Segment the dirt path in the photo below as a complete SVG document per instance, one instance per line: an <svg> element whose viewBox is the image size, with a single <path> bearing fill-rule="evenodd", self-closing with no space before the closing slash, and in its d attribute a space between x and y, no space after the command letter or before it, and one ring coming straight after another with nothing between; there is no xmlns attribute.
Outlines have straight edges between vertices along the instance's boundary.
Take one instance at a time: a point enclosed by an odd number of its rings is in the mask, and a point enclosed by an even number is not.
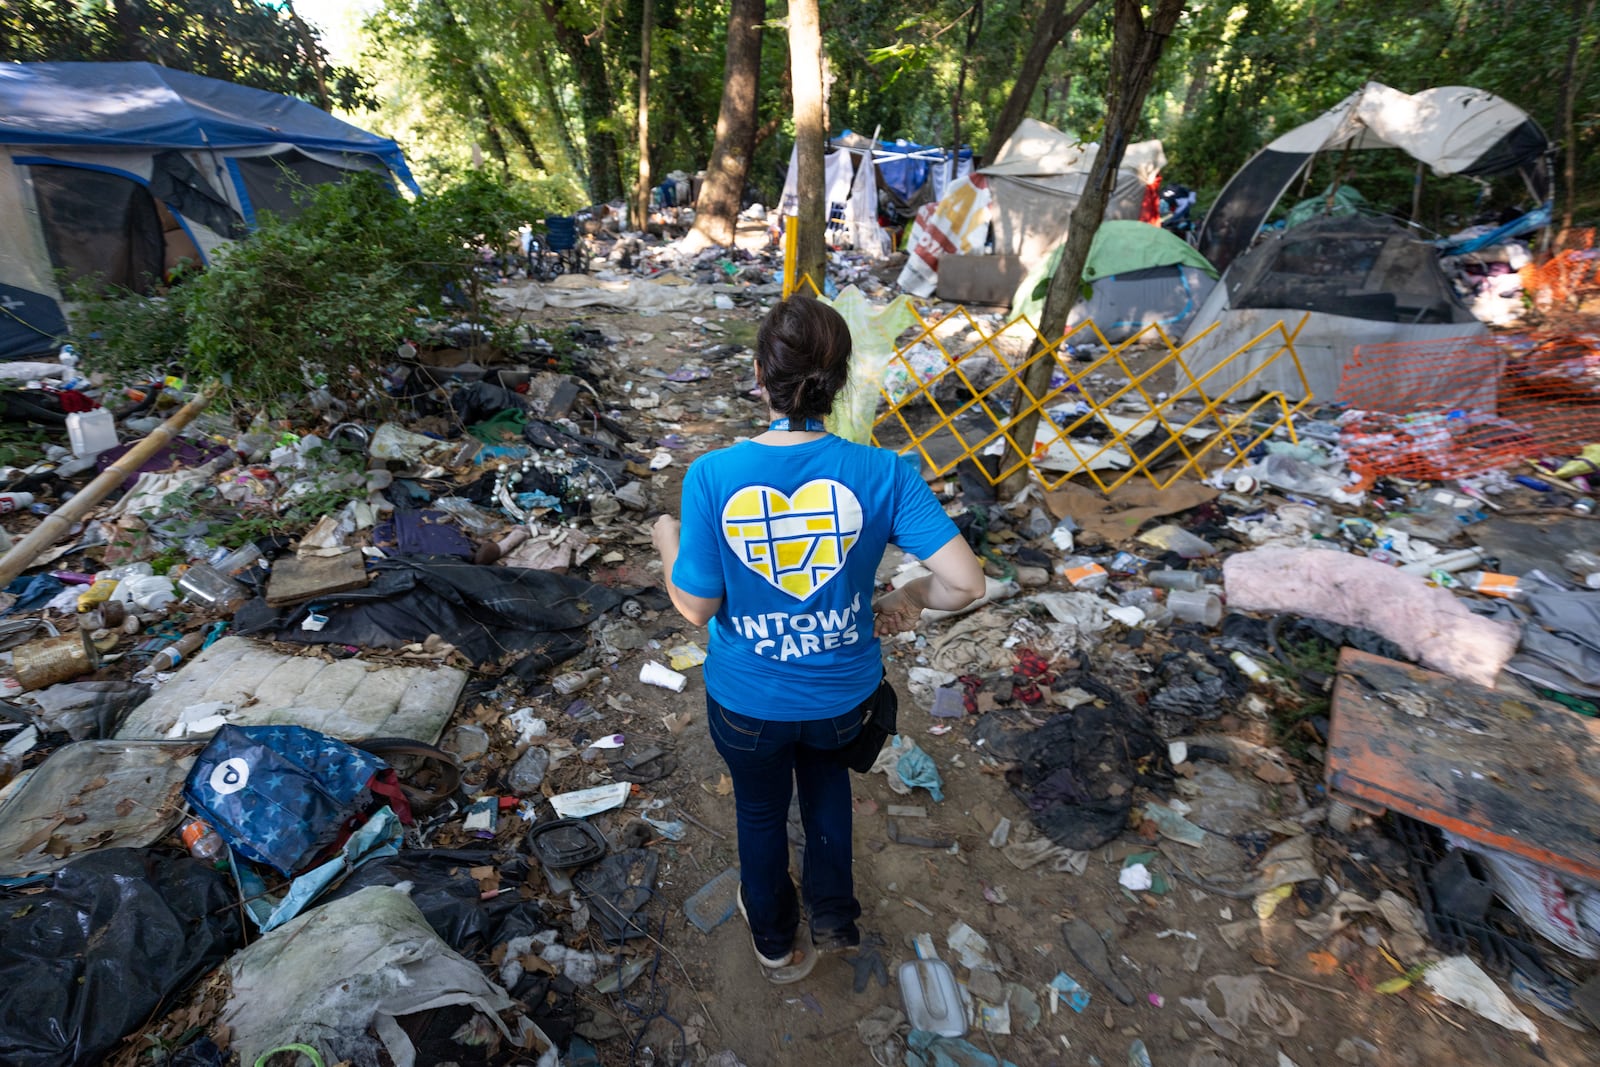
<svg viewBox="0 0 1600 1067"><path fill-rule="evenodd" d="M662 977L668 1014L695 1027L705 1054L729 1048L747 1065L874 1062L855 1025L875 1008L901 1006L894 970L912 955L910 939L926 931L947 961L946 933L963 921L987 938L1002 979L1038 993L1060 971L1088 987L1093 999L1084 1014L1044 1006L1038 1027L1008 1035L969 1034L973 1044L1024 1067L1052 1064L1126 1064L1131 1041L1141 1038L1155 1067L1320 1065L1585 1064L1600 1062L1600 1042L1592 1032L1576 1033L1522 1005L1543 1034L1544 1049L1421 991L1381 994L1372 987L1398 974L1384 954L1390 934L1381 922L1362 922L1320 947L1293 924L1325 908L1336 886L1307 883L1234 948L1219 930L1252 914L1250 899L1229 899L1176 882L1162 895L1128 893L1116 884L1123 858L1155 847L1132 831L1093 853L1083 874L1058 873L1047 864L1023 871L990 845L981 817L989 810L1024 824L1028 813L969 735L972 716L943 737L928 733L935 721L907 695L905 671L916 663L917 648L899 645L889 655L890 676L901 689L901 728L931 755L943 773L946 799L894 795L883 775L854 776L856 877L865 933L881 935L891 984L854 993L852 968L841 958L824 959L808 981L782 988L765 985L738 917L705 936L684 921L682 901L716 874L735 864L733 798L717 793L723 767L706 734L703 687L696 669L684 694L636 684L639 663L662 655L648 647L622 657L611 676L635 714L615 728L661 732L659 716L687 712L693 720L677 739L679 770L645 790L694 817L683 843L664 843L659 892L667 919ZM673 429L691 442L653 492L656 508L676 512L676 484L695 453L748 433L756 407L740 402L734 383L748 374L748 353L726 360L709 379L672 389L686 414ZM1256 1019L1235 1042L1216 1038L1180 1000L1204 996L1206 979L1215 975L1258 976L1302 1019L1271 1029ZM1372 830L1346 839L1314 823L1319 867L1332 883L1370 896L1387 887L1408 896L1403 852ZM1135 995L1132 1006L1121 1005L1062 945L1061 924L1079 918L1112 935L1114 967ZM632 366L671 369L728 333L697 334L689 343L627 346L623 356ZM923 835L957 842L947 850L891 842L886 811L889 804L923 805L927 819L901 819ZM664 649L685 636L704 644L705 635L667 612L641 626ZM662 319L594 315L594 324L626 334L661 333ZM641 1039L662 1061L674 1031L658 1020ZM631 1063L626 1038L604 1044L607 1063ZM1301 784L1316 803L1318 765L1302 769ZM1106 646L1084 657L1092 673L1113 651ZM694 412L720 399L727 413L697 418ZM618 1018L636 1033L637 1021L623 1009ZM754 313L735 312L725 318L749 323Z"/></svg>

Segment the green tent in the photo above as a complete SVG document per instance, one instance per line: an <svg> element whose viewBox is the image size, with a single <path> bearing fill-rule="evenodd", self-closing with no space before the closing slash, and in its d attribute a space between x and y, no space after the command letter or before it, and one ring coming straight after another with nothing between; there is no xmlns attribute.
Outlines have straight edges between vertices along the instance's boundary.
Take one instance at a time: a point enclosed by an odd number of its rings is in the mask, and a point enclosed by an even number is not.
<svg viewBox="0 0 1600 1067"><path fill-rule="evenodd" d="M1169 334L1190 316L1220 275L1196 249L1159 226L1132 220L1106 220L1096 232L1084 270L1084 296L1069 316L1069 326L1090 317L1111 340L1113 333L1127 336L1154 322L1169 328ZM1058 268L1065 245L1059 245L1021 283L1012 302L1012 321L1025 317L1036 324L1042 311L1049 280Z"/></svg>

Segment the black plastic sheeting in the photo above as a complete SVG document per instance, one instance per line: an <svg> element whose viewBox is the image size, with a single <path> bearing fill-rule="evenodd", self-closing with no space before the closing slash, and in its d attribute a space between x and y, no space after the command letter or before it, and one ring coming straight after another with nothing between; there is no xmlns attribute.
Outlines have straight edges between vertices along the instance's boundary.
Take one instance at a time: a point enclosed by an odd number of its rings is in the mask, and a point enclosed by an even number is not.
<svg viewBox="0 0 1600 1067"><path fill-rule="evenodd" d="M623 601L625 593L583 579L542 570L478 565L456 559L384 559L374 563L371 583L364 589L313 601L329 618L320 632L300 629L307 605L280 612L258 599L245 604L234 616L234 631L245 636L265 634L288 643L351 645L370 648L393 648L439 635L480 666L495 665L515 656L514 674L526 680L586 648L585 626Z"/></svg>
<svg viewBox="0 0 1600 1067"><path fill-rule="evenodd" d="M473 867L491 866L500 871L504 885L515 886L526 874L527 860L519 857L512 865L500 866L491 850L432 850L407 852L360 866L321 903L341 899L370 886L393 886L409 882L411 898L435 932L449 947L473 959L512 939L537 933L549 926L538 901L524 900L515 891L486 900L480 899L481 888L470 872Z"/></svg>
<svg viewBox="0 0 1600 1067"><path fill-rule="evenodd" d="M1083 671L1061 675L1057 685L1078 687L1100 699L1094 704L1084 704L1071 713L1055 715L1036 728L1024 732L1009 730L1011 716L999 711L982 717L976 734L996 757L1016 763L1006 776L1014 794L1024 803L1035 826L1058 846L1087 851L1116 838L1125 827L1136 788L1164 789L1173 779L1165 740L1155 732L1145 711L1124 702L1118 693Z"/></svg>
<svg viewBox="0 0 1600 1067"><path fill-rule="evenodd" d="M228 876L186 855L127 849L107 849L76 860L56 872L47 892L6 900L0 924L0 1028L0 1061L10 1067L65 1067L96 1062L244 943L236 897Z"/></svg>

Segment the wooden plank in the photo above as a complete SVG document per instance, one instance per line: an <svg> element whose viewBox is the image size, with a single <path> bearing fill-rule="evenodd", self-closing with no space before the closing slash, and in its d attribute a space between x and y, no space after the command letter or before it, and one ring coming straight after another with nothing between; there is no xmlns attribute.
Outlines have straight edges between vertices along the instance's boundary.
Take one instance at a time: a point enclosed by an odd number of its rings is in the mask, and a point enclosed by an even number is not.
<svg viewBox="0 0 1600 1067"><path fill-rule="evenodd" d="M321 596L364 588L368 581L362 552L353 549L334 556L286 557L274 563L267 587L266 600L269 606L276 608L306 601Z"/></svg>
<svg viewBox="0 0 1600 1067"><path fill-rule="evenodd" d="M1600 724L1550 702L1523 698L1347 648L1342 654L1334 691L1326 773L1329 790L1361 804L1397 811L1474 841L1592 881L1600 881Z"/></svg>

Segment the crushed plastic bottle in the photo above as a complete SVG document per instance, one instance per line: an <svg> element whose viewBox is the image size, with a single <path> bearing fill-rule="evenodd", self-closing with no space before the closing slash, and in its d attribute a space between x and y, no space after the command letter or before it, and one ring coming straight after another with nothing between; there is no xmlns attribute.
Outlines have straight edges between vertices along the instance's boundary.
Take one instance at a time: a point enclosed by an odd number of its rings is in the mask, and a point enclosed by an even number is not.
<svg viewBox="0 0 1600 1067"><path fill-rule="evenodd" d="M1056 571L1076 589L1089 592L1103 590L1108 586L1110 579L1108 572L1096 561L1088 557L1076 556L1066 558L1057 564Z"/></svg>

